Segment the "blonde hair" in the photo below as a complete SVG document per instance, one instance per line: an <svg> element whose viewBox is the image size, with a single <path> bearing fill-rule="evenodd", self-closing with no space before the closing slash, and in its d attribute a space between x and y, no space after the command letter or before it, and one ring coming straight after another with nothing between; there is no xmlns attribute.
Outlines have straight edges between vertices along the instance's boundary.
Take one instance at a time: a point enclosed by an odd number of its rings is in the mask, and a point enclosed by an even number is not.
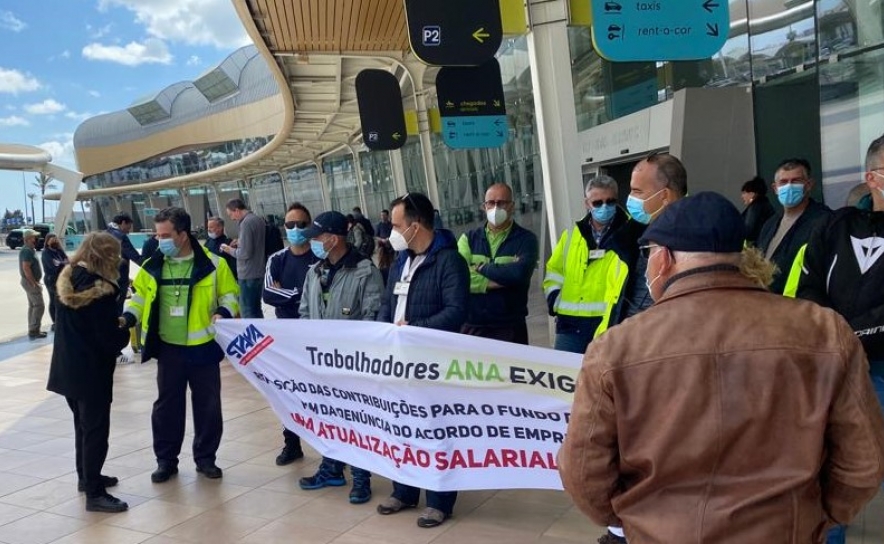
<svg viewBox="0 0 884 544"><path fill-rule="evenodd" d="M89 271L115 283L119 280L119 265L121 257L121 246L119 241L109 233L103 232L94 232L87 235L70 260L70 266L83 266Z"/></svg>
<svg viewBox="0 0 884 544"><path fill-rule="evenodd" d="M776 265L767 259L761 251L754 247L747 247L742 252L739 266L741 274L764 288L769 288L772 282L777 269Z"/></svg>

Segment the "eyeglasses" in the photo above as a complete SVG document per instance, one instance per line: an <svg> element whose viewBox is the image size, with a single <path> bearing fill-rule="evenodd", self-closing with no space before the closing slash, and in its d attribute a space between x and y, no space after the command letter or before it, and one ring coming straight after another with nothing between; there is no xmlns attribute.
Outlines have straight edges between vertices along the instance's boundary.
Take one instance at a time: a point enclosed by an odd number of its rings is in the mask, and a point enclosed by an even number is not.
<svg viewBox="0 0 884 544"><path fill-rule="evenodd" d="M295 228L302 229L306 228L310 223L307 221L288 221L284 223L286 229L290 230Z"/></svg>
<svg viewBox="0 0 884 544"><path fill-rule="evenodd" d="M507 206L513 202L510 200L487 200L483 203L486 208L494 208L496 207L501 208Z"/></svg>
<svg viewBox="0 0 884 544"><path fill-rule="evenodd" d="M618 202L618 200L614 198L608 198L610 199L601 200L601 199L590 201L590 205L594 208L598 208L604 205L616 205Z"/></svg>
<svg viewBox="0 0 884 544"><path fill-rule="evenodd" d="M656 244L648 244L650 245L640 246L639 249L640 253L643 258L648 259L650 255L653 248L664 247Z"/></svg>

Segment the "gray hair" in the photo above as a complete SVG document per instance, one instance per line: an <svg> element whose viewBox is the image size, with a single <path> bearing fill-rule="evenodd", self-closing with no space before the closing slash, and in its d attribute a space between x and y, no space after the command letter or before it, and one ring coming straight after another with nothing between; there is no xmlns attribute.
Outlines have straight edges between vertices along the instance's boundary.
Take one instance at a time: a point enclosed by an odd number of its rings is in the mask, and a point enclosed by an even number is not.
<svg viewBox="0 0 884 544"><path fill-rule="evenodd" d="M606 190L613 190L615 198L619 196L619 186L616 180L610 176L602 174L592 179L586 184L585 191L585 195L588 195L591 189L596 188Z"/></svg>
<svg viewBox="0 0 884 544"><path fill-rule="evenodd" d="M871 171L875 167L875 163L878 155L884 152L884 134L873 141L869 146L866 154L865 165L867 171Z"/></svg>

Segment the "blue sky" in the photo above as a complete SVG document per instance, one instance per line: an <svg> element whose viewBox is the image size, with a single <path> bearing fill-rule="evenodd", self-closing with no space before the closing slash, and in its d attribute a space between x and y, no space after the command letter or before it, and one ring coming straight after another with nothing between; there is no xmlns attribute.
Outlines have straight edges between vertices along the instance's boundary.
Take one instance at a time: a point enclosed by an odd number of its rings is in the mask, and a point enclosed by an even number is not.
<svg viewBox="0 0 884 544"><path fill-rule="evenodd" d="M84 119L102 113L124 109L138 99L179 81L193 79L216 65L235 49L250 42L230 0L18 0L0 3L0 142L27 144L41 147L53 154L53 163L76 169L72 140L75 129ZM26 199L21 173L0 171L0 211L24 208ZM34 173L24 173L28 192L33 192ZM35 204L38 221L41 214L39 198ZM47 217L55 204L47 201Z"/></svg>

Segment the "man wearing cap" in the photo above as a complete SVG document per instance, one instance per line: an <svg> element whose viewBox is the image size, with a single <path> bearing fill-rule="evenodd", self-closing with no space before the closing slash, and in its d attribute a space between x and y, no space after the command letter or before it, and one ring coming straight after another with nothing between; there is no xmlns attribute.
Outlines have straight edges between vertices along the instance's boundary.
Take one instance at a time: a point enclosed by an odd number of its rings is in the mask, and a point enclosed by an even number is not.
<svg viewBox="0 0 884 544"><path fill-rule="evenodd" d="M875 494L884 475L884 417L877 408L863 348L846 322L835 312L806 301L787 299L765 290L774 270L758 251L750 249L741 254L745 230L738 210L716 193L701 193L672 204L648 227L640 242L648 255L647 284L655 305L594 341L584 357L566 436L558 458L563 485L580 509L597 523L623 526L628 540L645 543L705 542L821 542L827 526L848 522Z"/></svg>
<svg viewBox="0 0 884 544"><path fill-rule="evenodd" d="M23 232L23 245L19 253L19 268L22 287L25 291L28 299L28 335L31 340L47 337L47 333L40 330L45 308L40 281L42 277L42 271L40 263L36 256L36 245L39 232L29 229Z"/></svg>
<svg viewBox="0 0 884 544"><path fill-rule="evenodd" d="M310 249L319 261L311 266L306 276L300 302L299 313L301 319L375 320L380 307L383 284L380 272L371 261L347 243L348 223L344 215L336 211L329 211L318 215L310 226L302 233L304 238L310 240ZM324 456L318 470L313 476L300 478L299 485L303 490L319 489L328 486L342 486L346 484L343 472L344 463ZM351 465L353 484L349 496L349 503L356 504L366 503L371 499L370 472Z"/></svg>

